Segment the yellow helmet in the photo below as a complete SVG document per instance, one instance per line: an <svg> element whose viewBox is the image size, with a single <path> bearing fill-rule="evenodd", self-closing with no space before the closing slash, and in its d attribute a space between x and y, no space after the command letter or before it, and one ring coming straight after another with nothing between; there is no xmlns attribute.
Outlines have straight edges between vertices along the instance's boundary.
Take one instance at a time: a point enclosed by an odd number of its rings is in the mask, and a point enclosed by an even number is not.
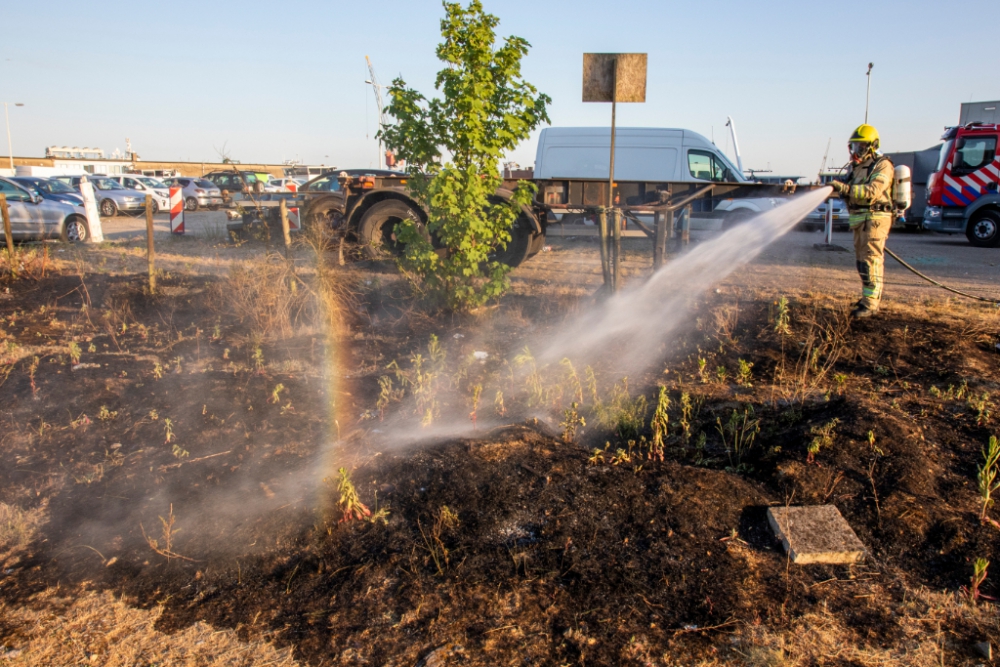
<svg viewBox="0 0 1000 667"><path fill-rule="evenodd" d="M867 124L862 124L855 129L848 143L864 143L871 144L871 148L878 149L879 145L879 134L875 127Z"/></svg>

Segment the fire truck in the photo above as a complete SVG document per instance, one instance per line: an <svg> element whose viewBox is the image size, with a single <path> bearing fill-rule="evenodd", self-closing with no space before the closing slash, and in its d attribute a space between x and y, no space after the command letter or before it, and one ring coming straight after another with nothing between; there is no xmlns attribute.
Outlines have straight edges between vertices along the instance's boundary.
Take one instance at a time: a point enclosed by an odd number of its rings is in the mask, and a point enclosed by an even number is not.
<svg viewBox="0 0 1000 667"><path fill-rule="evenodd" d="M927 188L928 204L923 217L923 228L944 233L965 233L971 244L978 247L1000 247L1000 158L997 153L997 145L1000 134L1000 124L976 122L946 129L936 171L930 176Z"/></svg>

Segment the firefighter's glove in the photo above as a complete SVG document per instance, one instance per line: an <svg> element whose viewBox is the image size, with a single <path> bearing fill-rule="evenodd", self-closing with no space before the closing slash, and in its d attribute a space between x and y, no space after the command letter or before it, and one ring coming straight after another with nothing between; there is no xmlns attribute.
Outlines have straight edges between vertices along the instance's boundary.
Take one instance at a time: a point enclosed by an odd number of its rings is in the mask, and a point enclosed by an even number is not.
<svg viewBox="0 0 1000 667"><path fill-rule="evenodd" d="M834 180L832 180L827 184L832 187L835 194L842 195L848 191L849 187L848 185L842 182Z"/></svg>

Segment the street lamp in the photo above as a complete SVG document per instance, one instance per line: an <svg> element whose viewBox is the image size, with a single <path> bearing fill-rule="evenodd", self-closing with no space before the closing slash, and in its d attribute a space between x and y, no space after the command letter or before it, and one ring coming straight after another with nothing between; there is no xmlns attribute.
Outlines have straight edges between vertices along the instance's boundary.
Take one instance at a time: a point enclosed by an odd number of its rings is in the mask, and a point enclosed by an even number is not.
<svg viewBox="0 0 1000 667"><path fill-rule="evenodd" d="M9 122L8 102L4 102L6 127L8 140L8 149L10 168L13 172L14 168L14 164L12 150L11 136ZM14 103L14 107L23 107L24 103Z"/></svg>

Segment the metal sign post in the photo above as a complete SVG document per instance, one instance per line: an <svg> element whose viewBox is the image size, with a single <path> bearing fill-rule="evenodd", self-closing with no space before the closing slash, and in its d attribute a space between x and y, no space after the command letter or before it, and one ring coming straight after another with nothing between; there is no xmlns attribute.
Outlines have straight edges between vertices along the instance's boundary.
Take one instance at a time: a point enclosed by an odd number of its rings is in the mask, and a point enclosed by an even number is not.
<svg viewBox="0 0 1000 667"><path fill-rule="evenodd" d="M610 247L606 226L602 225L601 234L602 268L605 278L605 286L612 291L617 291L621 253L621 219L614 193L615 182L614 177L616 133L616 103L621 102L645 103L647 58L646 53L585 53L583 60L583 102L610 102L612 106L608 192L605 204L613 234L614 242Z"/></svg>

